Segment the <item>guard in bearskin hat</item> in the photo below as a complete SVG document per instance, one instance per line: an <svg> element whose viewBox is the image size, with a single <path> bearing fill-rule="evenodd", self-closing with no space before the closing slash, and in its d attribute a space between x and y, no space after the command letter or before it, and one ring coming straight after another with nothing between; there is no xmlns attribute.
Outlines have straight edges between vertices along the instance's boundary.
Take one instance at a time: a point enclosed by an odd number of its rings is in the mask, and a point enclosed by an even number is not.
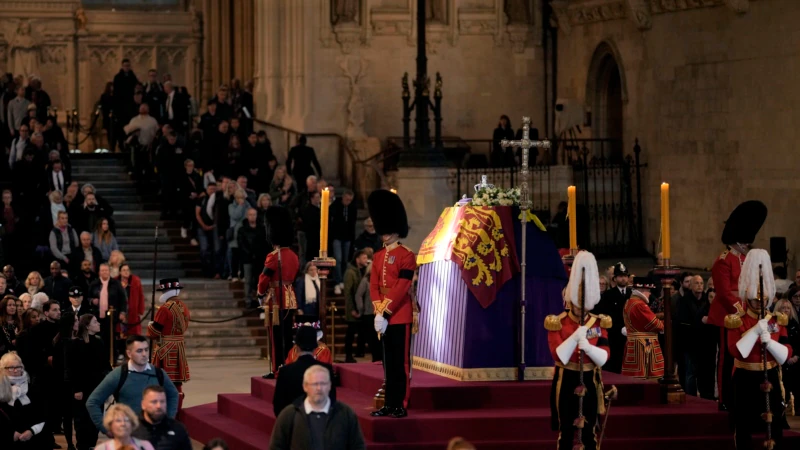
<svg viewBox="0 0 800 450"><path fill-rule="evenodd" d="M269 352L270 364L269 372L263 377L273 378L278 369L280 362L285 360L288 355L292 341L293 319L298 306L293 287L293 283L299 270L299 262L297 254L289 248L293 242L293 225L289 211L282 207L271 207L266 210L266 221L269 227L270 241L273 245L274 249L265 259L263 271L259 277L257 292L259 302L265 310L265 318L268 331L270 348Z"/></svg>
<svg viewBox="0 0 800 450"><path fill-rule="evenodd" d="M297 356L294 361L281 367L274 391L273 402L274 413L277 417L281 411L299 397L305 395L303 388L303 378L307 369L314 365L322 365L330 371L330 380L334 381L334 371L331 363L322 361L315 356L319 349L319 340L322 334L315 317L311 318L314 322L304 322L311 317L296 316L297 329L294 339ZM331 385L330 397L332 401L336 399L335 385Z"/></svg>
<svg viewBox="0 0 800 450"><path fill-rule="evenodd" d="M656 317L649 305L651 293L656 287L655 282L648 277L635 277L629 299L626 303L623 311L625 327L621 330L621 334L627 338L622 374L645 379L653 379L663 377L665 368L664 358L659 342L659 335L664 329L664 323Z"/></svg>
<svg viewBox="0 0 800 450"><path fill-rule="evenodd" d="M179 295L183 287L177 278L160 279L158 290L163 293L158 300L160 305L156 311L154 319L147 327L149 336L153 341L152 362L155 367L163 369L175 385L179 393L179 411L182 405L184 396L182 390L182 384L190 380L190 373L185 350L184 335L189 326L190 312L185 303L180 300Z"/></svg>
<svg viewBox="0 0 800 450"><path fill-rule="evenodd" d="M612 325L611 317L590 313L600 301L599 274L594 255L587 251L580 251L575 257L568 284L564 291L566 310L559 315L548 315L545 320L545 327L548 331L548 344L556 365L551 390L551 423L554 431L559 431L558 450L572 450L578 444L587 449L598 449L596 431L599 426L598 415L605 412L601 369L609 359L610 351L607 331ZM584 423L578 425L579 396L576 390L580 385L582 376L584 381L583 404ZM585 356L581 373L580 356L581 350ZM584 315L581 320L581 309Z"/></svg>
<svg viewBox="0 0 800 450"><path fill-rule="evenodd" d="M290 351L286 359L284 364L288 365L296 361L303 351L297 344L297 332L304 327L310 327L316 330L317 347L312 352L312 356L318 361L328 364L332 364L332 355L330 350L323 341L323 333L320 321L318 317L309 315L295 315L294 331L295 335L295 344Z"/></svg>
<svg viewBox="0 0 800 450"><path fill-rule="evenodd" d="M712 274L716 295L714 301L710 306L708 317L708 323L720 327L720 346L718 368L719 404L721 409L728 409L727 400L732 394L731 376L733 367L733 357L727 352L728 344L724 324L725 315L739 313L744 310L744 304L738 294L738 287L741 268L748 252L767 216L767 208L761 201L747 201L739 205L734 209L725 223L722 235L722 241L727 248L715 261L712 266Z"/></svg>
<svg viewBox="0 0 800 450"><path fill-rule="evenodd" d="M416 257L412 250L400 243L399 239L406 237L409 230L405 208L397 194L386 190L376 190L368 197L368 207L377 235L381 237L384 247L374 255L370 278L370 293L375 312L374 327L382 341L384 348L384 367L386 382L385 403L382 408L372 413L373 416L386 416L401 418L406 416L410 394L411 341L414 305L411 294L412 283L416 267Z"/></svg>
<svg viewBox="0 0 800 450"><path fill-rule="evenodd" d="M764 442L763 448L771 450L782 448L783 428L786 424L781 369L781 365L792 356L793 350L790 345L786 328L789 318L778 311L770 315L769 310L776 292L770 256L764 249L753 249L748 252L740 273L738 285L738 297L744 301L743 310L728 315L723 319L727 334L728 350L734 358L732 381L732 395L727 401L733 415L735 430L736 449L753 449L752 432L761 433L769 426L771 438Z"/></svg>
<svg viewBox="0 0 800 450"><path fill-rule="evenodd" d="M626 339L621 333L624 323L623 310L627 301L631 295L631 290L628 285L630 280L630 274L626 266L621 262L614 264L614 280L616 287L611 288L602 294L600 301L595 309L595 313L606 315L611 318L613 325L609 332L609 341L611 353L608 363L605 365L604 370L616 373L621 373L622 367L623 357L625 353Z"/></svg>

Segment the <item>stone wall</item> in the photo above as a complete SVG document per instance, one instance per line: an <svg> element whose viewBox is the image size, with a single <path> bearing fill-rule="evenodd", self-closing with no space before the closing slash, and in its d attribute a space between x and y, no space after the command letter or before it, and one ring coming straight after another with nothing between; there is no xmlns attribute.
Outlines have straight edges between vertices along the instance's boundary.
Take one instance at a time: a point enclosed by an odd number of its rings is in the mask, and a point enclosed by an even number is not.
<svg viewBox="0 0 800 450"><path fill-rule="evenodd" d="M414 78L416 51L415 0L319 0L299 2L265 0L257 3L256 42L264 43L256 58L256 99L266 106L258 111L260 118L302 131L333 132L350 136L366 135L384 138L402 135L401 77L405 71ZM529 101L538 96L542 70L541 48L534 37L541 34L537 25L539 0L511 1L529 8L525 23L508 25L503 0L434 0L428 26L428 71L432 80L439 71L443 79L443 135L489 139L501 113L509 115L514 126L521 126L521 115L531 115L535 126L543 122L543 104Z"/></svg>
<svg viewBox="0 0 800 450"><path fill-rule="evenodd" d="M722 249L720 238L723 221L735 205L744 200L761 199L771 211L755 245L768 249L769 236L786 236L790 250L800 247L794 208L800 189L796 174L800 165L800 155L795 148L797 123L800 118L800 85L796 82L800 63L796 49L800 39L800 2L789 0L622 1L588 2L555 2L559 10L559 96L591 104L586 92L595 88L590 74L593 54L601 43L608 43L621 69L626 99L624 106L624 150L629 153L637 136L643 147L643 161L650 165L643 173L646 246L659 240L659 184L664 180L671 184L673 262L688 267L709 267Z"/></svg>

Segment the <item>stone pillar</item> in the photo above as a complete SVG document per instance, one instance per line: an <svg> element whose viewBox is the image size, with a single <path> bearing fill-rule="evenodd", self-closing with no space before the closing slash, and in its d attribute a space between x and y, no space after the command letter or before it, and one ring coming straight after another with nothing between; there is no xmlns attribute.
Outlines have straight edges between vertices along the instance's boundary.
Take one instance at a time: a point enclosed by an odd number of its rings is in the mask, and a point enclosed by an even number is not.
<svg viewBox="0 0 800 450"><path fill-rule="evenodd" d="M212 0L203 0L203 69L202 97L198 103L199 108L203 109L205 100L211 97L212 93L213 75L211 65L213 54L213 48L212 44L213 40L212 29L212 19L214 15L212 12Z"/></svg>
<svg viewBox="0 0 800 450"><path fill-rule="evenodd" d="M408 237L402 242L416 252L420 247L422 242L436 225L438 218L445 207L452 206L455 193L449 184L449 172L448 168L426 167L403 167L396 173L397 187L397 192L404 204L407 213L410 229Z"/></svg>

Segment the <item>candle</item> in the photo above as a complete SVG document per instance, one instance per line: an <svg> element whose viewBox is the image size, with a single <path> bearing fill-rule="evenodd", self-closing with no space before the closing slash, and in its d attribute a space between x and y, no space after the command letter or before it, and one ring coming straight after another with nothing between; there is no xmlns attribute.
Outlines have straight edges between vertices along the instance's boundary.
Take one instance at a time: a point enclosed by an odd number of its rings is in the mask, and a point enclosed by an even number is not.
<svg viewBox="0 0 800 450"><path fill-rule="evenodd" d="M328 233L328 220L330 200L330 190L326 187L321 194L321 203L320 208L321 214L320 237L320 257L327 257Z"/></svg>
<svg viewBox="0 0 800 450"><path fill-rule="evenodd" d="M576 186L568 186L568 211L569 231L570 249L578 250L577 237L577 225L576 202Z"/></svg>
<svg viewBox="0 0 800 450"><path fill-rule="evenodd" d="M661 183L661 223L662 245L662 254L664 260L670 260L670 228L669 197L669 183Z"/></svg>

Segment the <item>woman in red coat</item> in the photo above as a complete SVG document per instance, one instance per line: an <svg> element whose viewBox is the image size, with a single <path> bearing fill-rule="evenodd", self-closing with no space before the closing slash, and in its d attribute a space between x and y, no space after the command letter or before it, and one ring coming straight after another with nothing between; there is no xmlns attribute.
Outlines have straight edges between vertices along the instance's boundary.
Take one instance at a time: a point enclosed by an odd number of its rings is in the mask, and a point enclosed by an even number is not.
<svg viewBox="0 0 800 450"><path fill-rule="evenodd" d="M122 331L127 335L141 335L142 331L140 321L145 309L145 304L143 290L141 281L139 277L132 274L128 263L123 263L120 267L120 274L118 279L127 293L128 299L128 311L127 315L129 323L137 323Z"/></svg>

